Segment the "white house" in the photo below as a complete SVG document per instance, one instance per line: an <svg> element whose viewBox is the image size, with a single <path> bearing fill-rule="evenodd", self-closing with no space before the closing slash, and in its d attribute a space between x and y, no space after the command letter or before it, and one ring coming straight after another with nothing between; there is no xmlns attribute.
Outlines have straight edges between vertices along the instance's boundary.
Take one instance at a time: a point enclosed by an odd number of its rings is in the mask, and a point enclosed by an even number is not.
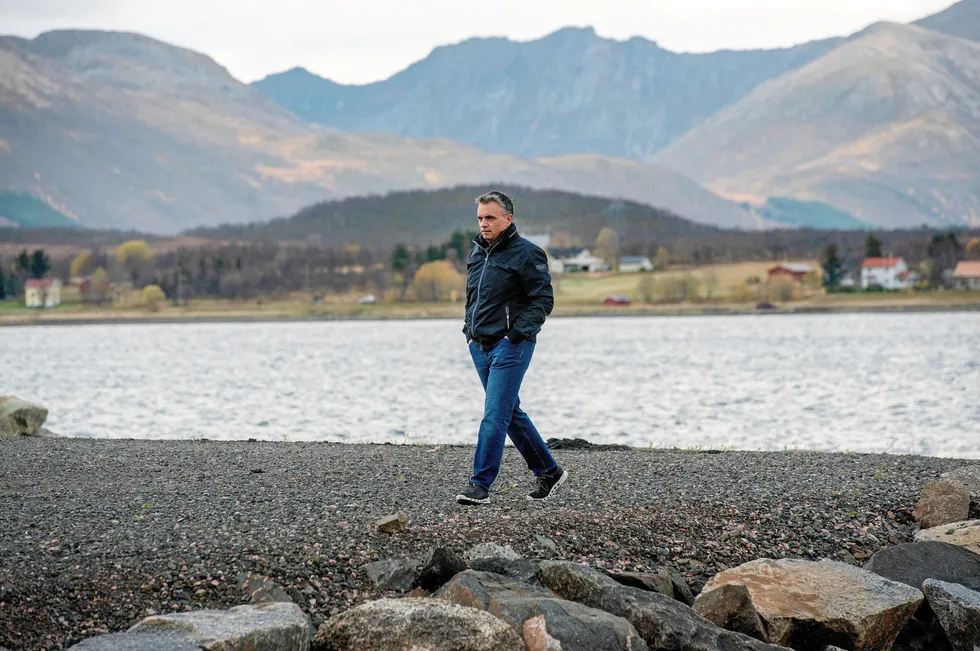
<svg viewBox="0 0 980 651"><path fill-rule="evenodd" d="M954 269L953 277L956 288L963 290L980 290L980 261L960 261Z"/></svg>
<svg viewBox="0 0 980 651"><path fill-rule="evenodd" d="M903 258L897 257L887 258L866 258L861 265L860 273L861 289L867 289L872 286L879 286L888 290L904 289L909 287L910 277L908 268Z"/></svg>
<svg viewBox="0 0 980 651"><path fill-rule="evenodd" d="M59 279L29 279L26 284L25 293L25 303L27 307L54 307L61 304L60 290L62 285Z"/></svg>
<svg viewBox="0 0 980 651"><path fill-rule="evenodd" d="M653 265L649 258L644 256L628 256L621 259L619 267L619 271L625 273L635 273L643 271L653 271Z"/></svg>
<svg viewBox="0 0 980 651"><path fill-rule="evenodd" d="M596 256L592 255L588 249L572 249L564 251L552 251L553 256L561 262L564 271L576 271L591 272L604 270L608 268L604 260Z"/></svg>

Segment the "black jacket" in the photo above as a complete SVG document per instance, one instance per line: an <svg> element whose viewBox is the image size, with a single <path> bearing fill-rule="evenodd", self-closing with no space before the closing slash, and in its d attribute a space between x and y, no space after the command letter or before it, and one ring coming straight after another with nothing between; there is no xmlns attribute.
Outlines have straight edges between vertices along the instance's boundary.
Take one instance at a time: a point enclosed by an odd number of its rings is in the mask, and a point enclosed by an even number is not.
<svg viewBox="0 0 980 651"><path fill-rule="evenodd" d="M519 235L513 224L489 245L481 235L476 238L467 265L466 296L466 309L463 332L468 339L474 339L484 346L493 346L506 335L516 343L525 339L534 342L554 304L553 293L547 255L541 248Z"/></svg>

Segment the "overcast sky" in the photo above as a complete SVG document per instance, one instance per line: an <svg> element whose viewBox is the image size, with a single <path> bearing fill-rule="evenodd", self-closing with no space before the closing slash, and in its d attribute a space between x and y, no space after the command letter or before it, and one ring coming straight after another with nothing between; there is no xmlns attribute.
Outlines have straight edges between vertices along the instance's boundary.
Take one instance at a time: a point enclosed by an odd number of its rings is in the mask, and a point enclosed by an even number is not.
<svg viewBox="0 0 980 651"><path fill-rule="evenodd" d="M694 52L786 46L814 39L852 33L878 20L909 22L947 7L953 0L549 0L504 0L477 2L469 0L321 0L0 0L0 33L30 37L55 28L90 28L133 31L209 54L245 83L298 65L341 83L364 83L385 78L424 57L437 45L454 43L475 36L505 36L517 40L532 40L564 26L593 26L600 36L623 40L638 34L672 50Z"/></svg>

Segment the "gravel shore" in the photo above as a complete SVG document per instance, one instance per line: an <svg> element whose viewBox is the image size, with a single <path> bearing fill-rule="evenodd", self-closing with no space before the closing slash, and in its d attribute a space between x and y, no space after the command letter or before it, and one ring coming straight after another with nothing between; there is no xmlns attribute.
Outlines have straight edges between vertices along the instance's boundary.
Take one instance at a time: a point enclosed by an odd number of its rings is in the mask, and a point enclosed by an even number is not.
<svg viewBox="0 0 980 651"><path fill-rule="evenodd" d="M124 629L150 613L238 605L245 596L235 579L243 571L274 577L317 623L359 601L376 596L358 567L369 561L401 555L421 556L440 543L460 552L488 540L509 545L527 557L569 560L605 568L644 571L669 564L682 572L696 591L717 571L760 557L833 558L859 564L880 547L911 541L915 528L910 514L923 485L946 471L975 461L909 456L796 452L762 453L631 449L623 451L561 450L555 453L572 478L551 501L537 505L525 501L531 478L518 454L509 447L489 507L461 508L452 499L469 475L472 447L245 442L28 439L0 440L0 645L13 649L59 649L95 634ZM390 535L376 532L373 521L400 510L410 517L408 532ZM555 541L556 551L546 548L536 535Z"/></svg>

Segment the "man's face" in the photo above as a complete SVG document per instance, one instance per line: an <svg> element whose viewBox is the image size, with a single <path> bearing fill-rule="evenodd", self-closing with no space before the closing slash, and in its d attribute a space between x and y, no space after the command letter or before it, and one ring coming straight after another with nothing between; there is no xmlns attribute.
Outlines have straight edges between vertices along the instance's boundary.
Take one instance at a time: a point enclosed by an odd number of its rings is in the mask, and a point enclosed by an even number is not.
<svg viewBox="0 0 980 651"><path fill-rule="evenodd" d="M488 243L492 242L513 223L513 214L506 214L502 206L494 201L491 202L478 204L478 210L477 215L481 234Z"/></svg>

